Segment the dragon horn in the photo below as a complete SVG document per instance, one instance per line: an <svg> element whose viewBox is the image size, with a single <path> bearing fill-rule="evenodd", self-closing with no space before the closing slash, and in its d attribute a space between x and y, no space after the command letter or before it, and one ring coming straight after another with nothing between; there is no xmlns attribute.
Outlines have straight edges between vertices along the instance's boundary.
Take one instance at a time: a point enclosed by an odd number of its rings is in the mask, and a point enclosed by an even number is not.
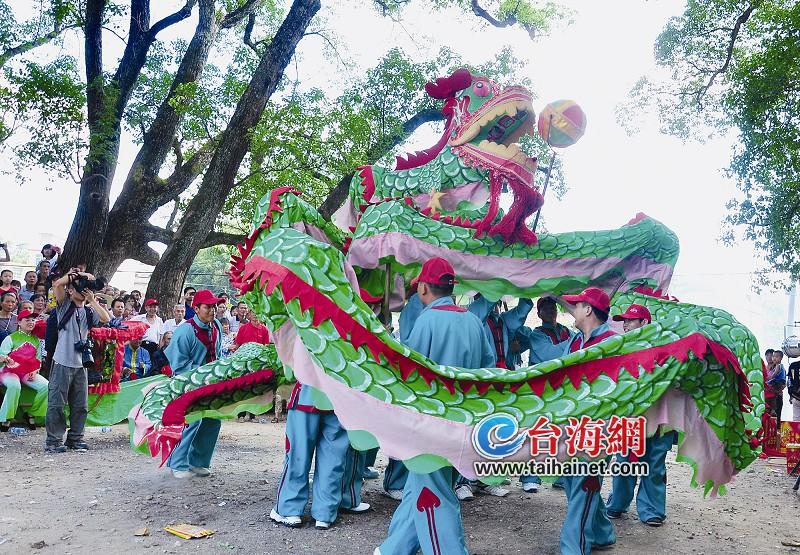
<svg viewBox="0 0 800 555"><path fill-rule="evenodd" d="M459 68L452 73L449 77L439 78L434 82L430 82L425 85L425 89L429 96L438 99L445 99L453 97L458 92L468 87L472 82L472 76L470 71L465 68Z"/></svg>

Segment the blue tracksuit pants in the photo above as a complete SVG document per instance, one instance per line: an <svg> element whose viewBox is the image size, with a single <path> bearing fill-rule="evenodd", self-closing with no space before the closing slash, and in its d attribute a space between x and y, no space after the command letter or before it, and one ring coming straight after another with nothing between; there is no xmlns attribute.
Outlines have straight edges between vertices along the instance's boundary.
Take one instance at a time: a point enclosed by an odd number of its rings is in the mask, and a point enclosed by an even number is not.
<svg viewBox="0 0 800 555"><path fill-rule="evenodd" d="M337 511L342 499L342 484L347 454L350 447L347 435L334 413L315 413L298 410L288 410L286 431L287 451L283 470L278 487L276 509L281 516L302 516L309 497L309 471L316 451L311 514L314 519L327 522L334 522L337 516Z"/></svg>
<svg viewBox="0 0 800 555"><path fill-rule="evenodd" d="M208 418L193 422L185 427L181 440L171 453L166 465L173 470L188 471L191 466L201 468L209 468L221 426L221 420Z"/></svg>
<svg viewBox="0 0 800 555"><path fill-rule="evenodd" d="M341 500L340 507L344 509L352 509L358 506L361 502L361 491L365 466L365 461L369 452L356 450L350 445L346 455L341 490Z"/></svg>
<svg viewBox="0 0 800 555"><path fill-rule="evenodd" d="M564 476L564 482L565 492L567 496L567 514L561 530L560 543L562 555L589 555L593 545L606 545L614 543L616 539L615 530L606 513L606 509L600 493L600 489L602 485L602 476Z"/></svg>
<svg viewBox="0 0 800 555"><path fill-rule="evenodd" d="M453 488L455 472L452 467L446 467L428 474L420 474L409 472L402 500L392 517L387 538L379 547L381 555L415 555L421 548L423 555L467 555L467 551L460 511L460 505Z"/></svg>
<svg viewBox="0 0 800 555"><path fill-rule="evenodd" d="M389 463L384 474L383 487L385 491L396 490L403 490L405 486L409 473L406 467L401 461L389 458Z"/></svg>
<svg viewBox="0 0 800 555"><path fill-rule="evenodd" d="M643 522L655 518L666 519L666 475L665 458L672 445L675 433L669 432L662 435L660 432L646 440L645 455L638 460L649 463L649 476L641 477L636 495L636 506L639 518ZM613 481L612 492L608 502L608 510L619 512L627 512L633 499L638 477L628 476L614 476ZM617 461L627 461L629 457L621 457L617 455Z"/></svg>

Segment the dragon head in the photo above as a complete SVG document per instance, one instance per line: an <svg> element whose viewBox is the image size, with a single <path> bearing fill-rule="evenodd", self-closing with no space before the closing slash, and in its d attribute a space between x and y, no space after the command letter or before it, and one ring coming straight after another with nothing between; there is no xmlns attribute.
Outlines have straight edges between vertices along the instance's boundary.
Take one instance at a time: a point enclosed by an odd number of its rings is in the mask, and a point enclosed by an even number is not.
<svg viewBox="0 0 800 555"><path fill-rule="evenodd" d="M446 100L444 112L452 122L448 143L459 154L468 158L476 165L488 170L498 170L518 178L525 183L531 183L536 169L536 159L529 157L522 152L517 142L521 137L535 132L535 114L530 91L521 86L511 86L501 90L499 86L486 77L472 75L468 70L461 68L448 77L439 79L426 85L426 92L434 98Z"/></svg>

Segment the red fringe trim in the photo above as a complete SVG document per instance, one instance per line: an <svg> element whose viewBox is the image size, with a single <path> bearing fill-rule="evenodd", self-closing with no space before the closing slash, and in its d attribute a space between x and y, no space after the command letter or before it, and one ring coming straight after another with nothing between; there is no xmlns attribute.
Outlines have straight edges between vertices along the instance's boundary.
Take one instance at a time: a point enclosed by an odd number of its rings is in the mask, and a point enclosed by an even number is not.
<svg viewBox="0 0 800 555"><path fill-rule="evenodd" d="M244 262L251 252L257 238L261 231L271 226L274 220L272 215L282 212L282 208L280 200L280 196L287 193L291 193L299 196L301 193L290 186L284 186L272 190L270 196L270 204L264 219L260 227L256 228L248 237L243 244L237 244L239 255L233 255L230 261L231 266L229 274L232 285L240 290L244 293L251 288L245 281L241 280L241 275L244 268Z"/></svg>
<svg viewBox="0 0 800 555"><path fill-rule="evenodd" d="M100 348L104 348L106 342L111 341L116 341L116 345L114 357L114 367L110 381L89 386L87 391L91 394L97 394L99 395L120 393L121 387L121 378L125 346L125 342L135 339L141 339L148 329L148 325L144 322L132 321L124 321L128 329L120 328L92 328L90 331L91 338L100 344Z"/></svg>
<svg viewBox="0 0 800 555"><path fill-rule="evenodd" d="M253 283L258 281L268 294L272 293L277 285L281 284L284 303L297 298L304 313L313 307L312 324L318 326L325 321L331 321L342 339L349 340L355 348L366 346L377 363L383 360L399 372L403 380L407 382L414 371L429 385L435 379L453 394L455 390L455 380L436 374L432 370L392 349L341 309L326 296L301 279L287 268L262 257L253 257L246 265L244 277ZM628 354L582 363L531 379L527 381L533 392L541 396L547 383L556 389L568 378L576 388L584 377L591 384L602 372L617 382L620 369L624 367L635 377L639 377L639 366L650 372L671 357L685 362L690 352L702 359L708 351L724 366L733 370L739 377L738 389L741 409L746 410L751 406L749 385L736 356L726 347L711 340L699 333L694 334L672 343ZM507 384L514 392L526 382L482 382L467 380L459 380L457 385L466 393L474 386L482 396L491 386L501 393Z"/></svg>
<svg viewBox="0 0 800 555"><path fill-rule="evenodd" d="M199 400L242 389L258 384L271 382L275 380L275 375L273 369L263 369L239 377L200 387L176 398L165 407L161 424L157 429L151 428L145 435L151 456L156 457L160 452L162 459L160 465L163 466L174 448L178 445L181 439L185 424L185 415L188 409Z"/></svg>
<svg viewBox="0 0 800 555"><path fill-rule="evenodd" d="M644 295L670 301L679 302L679 299L673 296L668 295L666 292L660 289L653 289L649 287L645 286L640 286L633 289L633 291Z"/></svg>

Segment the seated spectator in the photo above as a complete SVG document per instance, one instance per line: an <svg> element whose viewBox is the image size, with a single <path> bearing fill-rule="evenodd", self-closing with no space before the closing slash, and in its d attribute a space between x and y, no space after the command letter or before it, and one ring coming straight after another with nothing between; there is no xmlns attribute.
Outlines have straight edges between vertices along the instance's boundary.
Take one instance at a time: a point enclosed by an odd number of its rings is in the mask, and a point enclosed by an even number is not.
<svg viewBox="0 0 800 555"><path fill-rule="evenodd" d="M50 287L52 281L50 277L51 269L50 263L46 260L43 260L38 263L37 268L37 283L41 283L45 285L46 289Z"/></svg>
<svg viewBox="0 0 800 555"><path fill-rule="evenodd" d="M121 381L130 381L147 375L151 368L151 358L147 350L142 347L140 340L130 340L126 346L124 351L122 375Z"/></svg>
<svg viewBox="0 0 800 555"><path fill-rule="evenodd" d="M151 370L148 376L163 374L169 376L172 374L169 362L164 352L171 340L173 333L172 331L167 331L162 334L158 349L153 354L151 358L152 362ZM179 306L183 309L183 304Z"/></svg>
<svg viewBox="0 0 800 555"><path fill-rule="evenodd" d="M237 346L235 343L235 335L230 332L230 324L227 319L223 318L221 324L223 331L221 353L222 351L222 358L227 358L235 351Z"/></svg>
<svg viewBox="0 0 800 555"><path fill-rule="evenodd" d="M152 355L158 348L163 321L157 313L159 306L158 300L154 299L147 299L144 303L145 314L140 314L130 319L133 321L138 321L148 323L148 328L142 340L142 346Z"/></svg>
<svg viewBox="0 0 800 555"><path fill-rule="evenodd" d="M20 287L19 294L20 298L24 300L30 300L32 296L36 293L36 288L37 276L35 271L30 270L25 273L25 278L24 276L25 283L24 287Z"/></svg>
<svg viewBox="0 0 800 555"><path fill-rule="evenodd" d="M8 269L3 269L0 273L0 295L7 293L12 292L16 294L18 291L18 289L13 287L12 283L13 279L13 272Z"/></svg>
<svg viewBox="0 0 800 555"><path fill-rule="evenodd" d="M3 254L0 258L0 262L10 262L11 258L8 249L7 243L0 243L0 249L3 253Z"/></svg>
<svg viewBox="0 0 800 555"><path fill-rule="evenodd" d="M766 398L768 408L771 408L773 415L776 417L778 429L780 429L781 423L781 416L783 404L783 391L787 384L786 372L782 364L783 351L779 349L772 352L767 368L766 388L767 392L771 391L772 395Z"/></svg>
<svg viewBox="0 0 800 555"><path fill-rule="evenodd" d="M236 336L235 342L238 347L248 342L254 342L262 344L267 344L272 342L267 327L259 321L253 310L248 310L248 322L240 326L239 330Z"/></svg>
<svg viewBox="0 0 800 555"><path fill-rule="evenodd" d="M195 312L192 306L194 297L196 292L195 288L190 286L184 287L184 294L185 314L184 316L185 320L191 320L195 316Z"/></svg>
<svg viewBox="0 0 800 555"><path fill-rule="evenodd" d="M237 305L234 311L234 317L230 321L230 325L232 333L237 334L239 329L241 325L247 322L247 317L248 309L246 304L241 300Z"/></svg>
<svg viewBox="0 0 800 555"><path fill-rule="evenodd" d="M18 323L16 314L17 304L17 295L12 292L7 292L0 295L0 342L18 329Z"/></svg>
<svg viewBox="0 0 800 555"><path fill-rule="evenodd" d="M47 301L45 295L39 294L38 293L33 295L30 300L33 304L34 309L33 311L38 314L40 318L46 317Z"/></svg>
<svg viewBox="0 0 800 555"><path fill-rule="evenodd" d="M109 322L109 327L117 328L121 327L124 320L124 315L125 303L123 299L119 298L115 298L111 303L111 318Z"/></svg>
<svg viewBox="0 0 800 555"><path fill-rule="evenodd" d="M185 310L185 306L183 303L179 303L174 306L172 312L173 318L165 321L162 326L161 331L162 334L173 331L179 325L184 322Z"/></svg>
<svg viewBox="0 0 800 555"><path fill-rule="evenodd" d="M48 385L47 380L38 374L39 367L23 377L13 372L4 372L7 368L2 368L11 362L8 356L11 352L27 343L36 349L38 359L41 360L40 353L40 341L33 333L36 319L34 313L23 311L19 313L20 327L15 333L4 339L0 345L0 383L7 388L0 409L0 429L7 432L18 409L18 404L22 384L37 391L32 406L26 414L29 427L35 428L35 417L44 416L46 410Z"/></svg>

